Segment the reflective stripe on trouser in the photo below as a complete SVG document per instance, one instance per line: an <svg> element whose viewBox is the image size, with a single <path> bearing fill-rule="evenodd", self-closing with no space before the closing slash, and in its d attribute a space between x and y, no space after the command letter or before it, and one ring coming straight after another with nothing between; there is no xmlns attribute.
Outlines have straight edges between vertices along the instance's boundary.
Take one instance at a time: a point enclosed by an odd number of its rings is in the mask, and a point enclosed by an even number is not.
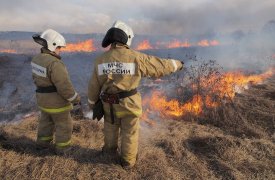
<svg viewBox="0 0 275 180"><path fill-rule="evenodd" d="M130 114L130 116L134 114L135 116L140 117L142 114L142 110L134 110L136 111L133 110L131 111L116 111L115 113L116 117L120 118L121 117L129 116Z"/></svg>
<svg viewBox="0 0 275 180"><path fill-rule="evenodd" d="M55 140L56 146L60 147L64 147L70 145L71 141L72 129L72 121L69 110L61 113L56 114L52 114L48 113L41 111L41 116L39 120L38 128L38 132L37 139L38 141L46 138L47 137L53 136L54 130L55 128Z"/></svg>
<svg viewBox="0 0 275 180"><path fill-rule="evenodd" d="M61 143L56 143L56 147L61 148L63 148L69 146L71 144L71 140L69 140L69 141Z"/></svg>
<svg viewBox="0 0 275 180"><path fill-rule="evenodd" d="M73 109L71 108L73 108L71 104L69 105L64 107L58 108L46 108L38 106L40 107L38 108L45 112L50 113L60 113L65 111L69 111Z"/></svg>
<svg viewBox="0 0 275 180"><path fill-rule="evenodd" d="M118 144L119 127L120 129L121 127L121 158L132 165L135 164L138 150L138 146L139 126L139 118L133 116L123 117L125 118L115 119L115 124L112 124L110 116L106 116L104 119L104 149L112 149L117 148Z"/></svg>
<svg viewBox="0 0 275 180"><path fill-rule="evenodd" d="M53 140L53 136L41 136L43 137L38 137L38 140L43 141L47 141L45 142L52 141Z"/></svg>

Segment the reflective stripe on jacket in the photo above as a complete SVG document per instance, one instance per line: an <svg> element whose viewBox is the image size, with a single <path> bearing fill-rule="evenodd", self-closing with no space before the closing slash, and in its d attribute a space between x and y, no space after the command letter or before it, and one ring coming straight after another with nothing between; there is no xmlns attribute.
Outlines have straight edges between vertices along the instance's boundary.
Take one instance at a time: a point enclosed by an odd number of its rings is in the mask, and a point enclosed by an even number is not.
<svg viewBox="0 0 275 180"><path fill-rule="evenodd" d="M59 57L46 49L42 48L41 53L34 57L31 62L32 69L32 73L34 84L38 87L42 87L55 86L58 92L46 93L36 93L37 103L40 109L45 112L52 113L58 113L70 110L73 108L70 102L74 100L78 95L75 91L72 84L67 70L63 62L59 58Z"/></svg>
<svg viewBox="0 0 275 180"><path fill-rule="evenodd" d="M94 66L93 72L89 82L88 93L88 101L91 107L99 98L100 92L105 92L111 94L115 94L124 91L129 91L134 89L138 87L140 83L141 77L160 77L174 72L182 68L181 62L177 60L167 59L163 59L153 56L148 55L135 51L124 45L113 44L109 51L105 52L101 56L97 57ZM131 115L138 117L140 117L142 113L142 108L140 92L134 95L120 100L120 104L114 104L114 113L118 119L119 118ZM108 114L109 112L109 104L103 102L105 113Z"/></svg>

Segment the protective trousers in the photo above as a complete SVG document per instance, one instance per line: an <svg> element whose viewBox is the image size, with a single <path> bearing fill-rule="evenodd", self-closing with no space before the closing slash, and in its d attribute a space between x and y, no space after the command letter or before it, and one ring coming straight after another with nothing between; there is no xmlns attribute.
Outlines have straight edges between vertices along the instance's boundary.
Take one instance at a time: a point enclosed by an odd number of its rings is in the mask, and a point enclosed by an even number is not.
<svg viewBox="0 0 275 180"><path fill-rule="evenodd" d="M72 130L73 128L71 116L69 111L65 111L61 113L53 114L48 113L41 111L41 115L39 119L38 129L37 142L43 144L52 142L53 140L54 130L55 132L55 144L57 148L65 148L69 146L70 146L71 142Z"/></svg>
<svg viewBox="0 0 275 180"><path fill-rule="evenodd" d="M121 159L127 162L131 165L134 165L136 161L138 151L138 147L139 125L139 118L132 116L121 118L115 118L115 120L113 124L112 123L111 116L109 115L105 115L104 118L104 143L103 151L116 151L118 147L118 143L119 133L120 131L121 137Z"/></svg>

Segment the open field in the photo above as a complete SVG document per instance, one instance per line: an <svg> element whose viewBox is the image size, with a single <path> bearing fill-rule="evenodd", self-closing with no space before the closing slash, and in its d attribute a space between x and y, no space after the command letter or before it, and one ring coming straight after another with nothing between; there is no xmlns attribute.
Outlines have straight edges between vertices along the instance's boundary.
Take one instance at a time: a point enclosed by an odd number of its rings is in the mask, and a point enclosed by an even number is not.
<svg viewBox="0 0 275 180"><path fill-rule="evenodd" d="M16 124L1 125L0 130L0 179L275 179L275 131L275 78L273 77L265 84L255 85L235 98L233 102L210 111L199 117L192 120L184 119L180 120L158 119L153 127L142 123L140 134L140 140L139 157L137 165L130 171L124 171L118 163L118 157L101 156L101 148L103 144L103 135L102 130L103 124L92 121L82 120L74 122L73 139L74 147L68 156L59 156L49 151L36 151L35 140L37 125L37 116L30 117Z"/></svg>

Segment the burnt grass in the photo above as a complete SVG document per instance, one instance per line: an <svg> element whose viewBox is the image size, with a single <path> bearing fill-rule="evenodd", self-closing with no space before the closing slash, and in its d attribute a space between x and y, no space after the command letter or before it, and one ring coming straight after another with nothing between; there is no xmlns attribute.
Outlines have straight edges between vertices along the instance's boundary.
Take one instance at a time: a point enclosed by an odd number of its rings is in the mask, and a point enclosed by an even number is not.
<svg viewBox="0 0 275 180"><path fill-rule="evenodd" d="M138 161L135 167L131 170L125 171L119 164L119 157L100 154L103 143L103 123L85 120L75 121L73 131L73 140L74 144L72 149L66 156L56 155L52 149L37 150L35 141L38 117L31 117L16 124L0 125L0 179L275 179L275 135L274 131L275 109L275 78L265 84L253 86L242 94L237 95L233 102L225 104L216 109L207 110L201 117L190 117L180 120L173 120L165 119L160 120L153 126L148 127L143 124L140 133L140 143Z"/></svg>

